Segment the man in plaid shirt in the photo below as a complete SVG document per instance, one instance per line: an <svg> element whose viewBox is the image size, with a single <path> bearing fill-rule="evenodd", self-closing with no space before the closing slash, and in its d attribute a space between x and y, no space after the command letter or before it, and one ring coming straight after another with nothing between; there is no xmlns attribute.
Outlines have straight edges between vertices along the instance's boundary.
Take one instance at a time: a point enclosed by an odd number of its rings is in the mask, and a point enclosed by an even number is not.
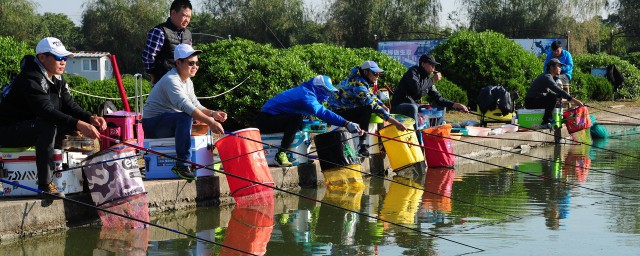
<svg viewBox="0 0 640 256"><path fill-rule="evenodd" d="M154 84L165 74L170 70L175 67L175 61L173 58L173 53L176 46L182 43L192 45L192 37L191 33L187 28L192 16L192 6L189 0L174 0L171 5L170 10L170 16L167 21L156 26L147 33L148 37L146 41L146 45L142 54L142 58L146 72L150 75L152 84Z"/></svg>

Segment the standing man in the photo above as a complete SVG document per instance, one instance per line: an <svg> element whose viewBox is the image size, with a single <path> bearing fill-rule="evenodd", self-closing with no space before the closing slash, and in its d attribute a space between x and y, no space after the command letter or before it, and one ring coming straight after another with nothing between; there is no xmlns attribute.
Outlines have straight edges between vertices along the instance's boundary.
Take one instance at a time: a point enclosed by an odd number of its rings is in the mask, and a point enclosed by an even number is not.
<svg viewBox="0 0 640 256"><path fill-rule="evenodd" d="M371 93L370 88L377 84L378 78L385 71L378 67L376 62L368 60L364 62L361 66L352 68L349 77L341 82L337 87L338 91L333 96L329 98L329 108L347 120L356 123L361 127L368 127L371 114L375 113L384 120L396 126L398 130L403 131L407 129L401 122L390 116L388 108L375 95ZM360 147L357 153L364 158L369 156L368 149L369 145L365 144L368 134L364 133L359 138Z"/></svg>
<svg viewBox="0 0 640 256"><path fill-rule="evenodd" d="M150 139L175 137L176 154L177 158L185 161L178 161L171 171L182 178L188 180L195 180L196 176L191 168L183 162L191 159L191 127L194 119L208 125L214 133L223 134L224 130L220 122L224 122L227 118L227 114L223 112L210 110L201 105L195 95L193 83L191 79L197 73L199 66L198 56L202 51L193 49L190 44L179 44L174 51L175 67L165 74L152 89L143 109L143 128L145 137Z"/></svg>
<svg viewBox="0 0 640 256"><path fill-rule="evenodd" d="M257 116L256 124L262 133L272 133L283 132L280 148L276 155L275 159L278 165L285 167L292 166L291 159L289 159L285 151L289 148L293 141L296 133L301 128L303 120L303 115L314 115L329 124L341 127L346 127L349 132L354 133L361 132L358 124L346 120L342 117L329 110L323 105L335 91L339 91L333 86L330 77L319 75L295 87L287 90L277 95L269 100L263 105L262 110Z"/></svg>
<svg viewBox="0 0 640 256"><path fill-rule="evenodd" d="M187 28L192 16L192 6L189 0L174 0L170 7L170 16L167 21L156 26L147 33L148 37L146 41L145 49L142 54L142 58L146 72L150 75L152 86L165 74L170 70L175 67L175 62L173 58L173 53L176 46L182 43L192 45L192 34Z"/></svg>
<svg viewBox="0 0 640 256"><path fill-rule="evenodd" d="M563 85L568 85L572 79L572 71L574 66L572 56L568 51L564 50L561 41L556 41L551 44L551 51L547 53L547 55L543 69L546 71L548 68L548 64L550 60L554 58L559 60L563 64L561 72L558 77L562 82Z"/></svg>
<svg viewBox="0 0 640 256"><path fill-rule="evenodd" d="M429 96L435 105L456 109L464 112L468 112L467 107L459 103L455 103L443 97L436 89L435 83L442 78L441 73L435 71L435 67L440 65L431 54L424 54L419 59L419 65L409 68L398 84L394 92L391 102L391 113L402 114L414 118L416 121L414 128L420 141L422 137L421 132L417 129L418 125L418 108L423 96Z"/></svg>
<svg viewBox="0 0 640 256"><path fill-rule="evenodd" d="M554 120L552 115L558 99L560 98L564 98L580 106L584 104L577 99L572 97L558 86L562 85L559 78L562 68L565 64L561 62L556 58L552 58L546 65L547 69L544 73L538 76L533 82L531 87L527 91L525 99L525 107L528 109L545 109L542 122L539 126L532 126L533 129L552 129Z"/></svg>
<svg viewBox="0 0 640 256"><path fill-rule="evenodd" d="M72 53L67 50L58 38L48 37L41 40L36 47L36 56L28 55L21 60L21 71L17 78L3 90L3 99L0 105L0 147L36 147L36 162L38 177L38 189L57 196L65 197L64 193L60 191L52 180L52 174L55 169L54 160L54 147L60 147L65 136L77 130L83 135L92 139L98 138L100 134L96 126L101 130L106 129L106 121L101 117L95 116L79 107L69 92L68 85L62 75L65 70L67 58L72 57Z"/></svg>

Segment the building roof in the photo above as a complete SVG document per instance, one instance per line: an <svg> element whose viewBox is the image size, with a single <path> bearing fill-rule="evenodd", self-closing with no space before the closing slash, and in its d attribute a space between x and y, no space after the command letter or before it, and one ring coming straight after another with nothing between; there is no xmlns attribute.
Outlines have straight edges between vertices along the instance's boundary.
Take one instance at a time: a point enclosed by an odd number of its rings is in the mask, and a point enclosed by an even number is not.
<svg viewBox="0 0 640 256"><path fill-rule="evenodd" d="M87 51L72 51L74 58L99 58L107 56L111 55L110 54L109 52Z"/></svg>

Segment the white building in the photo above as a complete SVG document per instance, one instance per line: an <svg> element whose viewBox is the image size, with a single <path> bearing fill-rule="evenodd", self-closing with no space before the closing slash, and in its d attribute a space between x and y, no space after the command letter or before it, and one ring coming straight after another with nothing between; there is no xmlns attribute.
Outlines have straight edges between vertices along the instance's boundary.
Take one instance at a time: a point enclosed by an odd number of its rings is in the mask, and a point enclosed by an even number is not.
<svg viewBox="0 0 640 256"><path fill-rule="evenodd" d="M79 75L85 77L90 82L94 80L102 80L112 78L113 74L112 67L109 57L110 53L105 52L79 51L77 52L73 52L74 57L67 59L66 72L70 74Z"/></svg>

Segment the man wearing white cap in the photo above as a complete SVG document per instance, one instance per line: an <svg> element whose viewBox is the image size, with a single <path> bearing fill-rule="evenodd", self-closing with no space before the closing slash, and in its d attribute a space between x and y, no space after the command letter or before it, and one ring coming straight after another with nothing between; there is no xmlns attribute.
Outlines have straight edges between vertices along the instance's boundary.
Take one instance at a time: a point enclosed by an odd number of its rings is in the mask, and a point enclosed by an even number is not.
<svg viewBox="0 0 640 256"><path fill-rule="evenodd" d="M193 49L190 44L179 44L174 51L175 67L165 74L152 89L143 109L143 127L146 139L175 137L176 154L178 159L190 160L191 156L191 128L194 119L200 122L207 124L214 133L223 134L224 130L220 122L224 122L227 118L227 114L223 112L210 110L200 104L194 92L193 83L191 79L197 73L199 66L198 56L202 51ZM179 160L171 170L185 180L195 180L196 177L190 167Z"/></svg>
<svg viewBox="0 0 640 256"><path fill-rule="evenodd" d="M380 68L376 62L368 60L360 66L352 68L349 77L341 82L337 87L338 91L329 100L329 108L346 119L353 122L358 123L360 127L368 127L370 118L372 113L376 114L386 121L396 126L398 130L403 131L407 129L403 124L390 115L389 108L370 91L370 87L376 86L379 76L385 71ZM369 146L365 143L367 134L362 134L359 139L360 145L358 152L360 156L365 157L369 156L368 150Z"/></svg>
<svg viewBox="0 0 640 256"><path fill-rule="evenodd" d="M101 117L94 116L89 112L84 110L77 105L70 94L65 79L61 76L64 72L67 58L72 57L72 53L67 50L58 38L48 37L41 40L36 47L36 56L28 55L21 60L21 72L15 80L4 88L2 94L3 99L0 105L0 147L36 147L36 163L38 175L38 189L61 197L65 196L52 181L52 172L56 169L53 163L54 151L54 146L60 145L64 136L78 130L85 136L94 139L98 138L100 133L96 127L102 130L106 129L106 121Z"/></svg>
<svg viewBox="0 0 640 256"><path fill-rule="evenodd" d="M275 96L269 100L263 105L262 110L257 116L256 121L256 125L262 133L274 133L283 132L280 148L275 157L276 163L280 166L286 167L292 166L291 159L285 151L290 147L294 139L296 132L301 128L303 120L303 115L309 116L314 115L329 124L340 127L344 126L352 133L362 132L357 124L346 120L342 117L327 109L321 104L327 101L331 94L337 90L332 84L331 79L327 76L319 75L295 87L287 90Z"/></svg>

